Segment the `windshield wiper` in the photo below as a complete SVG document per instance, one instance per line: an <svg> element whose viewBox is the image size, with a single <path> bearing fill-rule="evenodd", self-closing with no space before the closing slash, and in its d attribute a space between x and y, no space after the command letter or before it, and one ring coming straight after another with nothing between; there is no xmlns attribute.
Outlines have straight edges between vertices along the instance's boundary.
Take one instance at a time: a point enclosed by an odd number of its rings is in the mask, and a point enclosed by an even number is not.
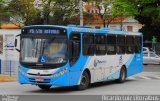
<svg viewBox="0 0 160 101"><path fill-rule="evenodd" d="M36 50L35 57L37 57L38 47L38 39L36 45Z"/></svg>
<svg viewBox="0 0 160 101"><path fill-rule="evenodd" d="M42 46L42 55L43 57L45 45L46 41L45 43L46 39L44 39Z"/></svg>

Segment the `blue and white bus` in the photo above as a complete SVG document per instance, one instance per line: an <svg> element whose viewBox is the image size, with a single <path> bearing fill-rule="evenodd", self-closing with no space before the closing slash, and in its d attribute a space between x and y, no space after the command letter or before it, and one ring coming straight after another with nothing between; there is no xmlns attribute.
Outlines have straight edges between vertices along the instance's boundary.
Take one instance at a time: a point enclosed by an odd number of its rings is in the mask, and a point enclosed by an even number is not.
<svg viewBox="0 0 160 101"><path fill-rule="evenodd" d="M136 33L121 31L112 31L108 29L96 29L87 27L69 26L63 26L41 25L35 25L31 26L26 26L22 28L20 36L20 65L18 71L18 80L20 84L27 84L36 85L43 89L48 89L52 86L76 86L78 89L83 90L87 88L91 83L107 81L112 80L117 80L120 82L124 82L126 78L135 74L142 72L143 68L142 63L142 42L143 38L141 33Z"/></svg>

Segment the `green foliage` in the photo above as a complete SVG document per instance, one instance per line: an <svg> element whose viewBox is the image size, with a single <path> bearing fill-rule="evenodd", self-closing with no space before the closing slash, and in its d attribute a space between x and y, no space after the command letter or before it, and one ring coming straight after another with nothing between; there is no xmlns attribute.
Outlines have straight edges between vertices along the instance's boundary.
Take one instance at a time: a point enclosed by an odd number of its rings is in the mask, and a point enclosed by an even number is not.
<svg viewBox="0 0 160 101"><path fill-rule="evenodd" d="M152 39L151 35L152 36L156 36L158 41L160 41L160 34L159 36L160 32L160 4L159 0L146 0L148 1L141 0L143 1L139 2L139 14L136 15L136 19L141 23L144 25L140 31L143 33L144 33L144 40L146 40L151 41Z"/></svg>
<svg viewBox="0 0 160 101"><path fill-rule="evenodd" d="M160 4L159 0L115 0L115 2L113 4L113 14L116 15L120 15L124 14L122 15L132 16L136 19L141 23L144 25L140 31L143 33L144 33L144 40L152 41L151 40L153 35L158 37L158 40L160 40L160 35L159 37L160 31Z"/></svg>
<svg viewBox="0 0 160 101"><path fill-rule="evenodd" d="M156 26L160 26L160 7L156 7L148 6L144 8L143 9L143 10L141 14L141 16L143 16L149 18L151 22L147 24L155 25ZM145 23L144 21L143 23Z"/></svg>
<svg viewBox="0 0 160 101"><path fill-rule="evenodd" d="M0 0L0 19L4 20L2 18L2 17L4 18L7 16L12 18L13 20L14 18L14 22L10 22L12 23L19 26L25 25L40 24L52 24L65 25L69 24L72 20L72 17L78 15L78 0L42 0L42 6L39 8L35 8L34 3L35 0L11 0L10 2L6 3L6 0ZM16 24L15 22L16 20ZM21 18L23 19L20 19Z"/></svg>
<svg viewBox="0 0 160 101"><path fill-rule="evenodd" d="M35 17L37 17L38 11L34 6L33 2L35 1L33 0L13 0L9 3L8 8L9 10L12 14L14 16L22 17L22 20L24 21L18 21L16 22L20 22L20 23L25 25L29 25L33 23ZM18 20L17 18L16 20Z"/></svg>
<svg viewBox="0 0 160 101"><path fill-rule="evenodd" d="M72 17L78 15L79 11L78 12L77 6L78 6L76 1L74 0L53 0L53 5L50 6L52 6L51 9L51 15L53 16L50 16L50 21L49 21L50 23L48 24L62 25L66 25L71 23Z"/></svg>
<svg viewBox="0 0 160 101"><path fill-rule="evenodd" d="M0 26L2 22L6 17L7 17L11 15L10 12L7 11L6 6L7 2L4 0L0 0Z"/></svg>
<svg viewBox="0 0 160 101"><path fill-rule="evenodd" d="M78 14L77 5L78 7L78 0L42 0L43 3L42 10L43 8L42 12L43 16L44 24L48 24L61 25L66 25L71 23L72 17Z"/></svg>
<svg viewBox="0 0 160 101"><path fill-rule="evenodd" d="M118 16L123 15L130 16L134 16L138 13L137 4L136 6L133 0L132 1L130 0L115 0L114 4L113 2L113 8L112 6L113 12L112 11L113 15Z"/></svg>
<svg viewBox="0 0 160 101"><path fill-rule="evenodd" d="M100 17L103 22L103 27L106 27L106 23L107 24L107 28L110 23L116 16L115 17L112 13L112 7L111 6L114 1L115 0L106 0L100 1L102 0L96 0L96 6L98 7L99 13L98 13Z"/></svg>

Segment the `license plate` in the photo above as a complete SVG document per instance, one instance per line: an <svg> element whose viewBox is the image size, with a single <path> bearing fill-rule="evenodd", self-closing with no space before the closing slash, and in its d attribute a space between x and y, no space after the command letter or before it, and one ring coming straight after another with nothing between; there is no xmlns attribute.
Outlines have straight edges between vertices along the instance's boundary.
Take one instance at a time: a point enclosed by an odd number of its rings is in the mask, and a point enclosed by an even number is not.
<svg viewBox="0 0 160 101"><path fill-rule="evenodd" d="M45 80L42 78L36 78L36 81L41 82Z"/></svg>

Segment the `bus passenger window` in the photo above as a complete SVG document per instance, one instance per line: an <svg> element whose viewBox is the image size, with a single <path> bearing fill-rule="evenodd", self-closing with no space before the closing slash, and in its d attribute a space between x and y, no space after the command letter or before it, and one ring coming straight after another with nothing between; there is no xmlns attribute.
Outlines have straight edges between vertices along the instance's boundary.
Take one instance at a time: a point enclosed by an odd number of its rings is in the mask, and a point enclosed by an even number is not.
<svg viewBox="0 0 160 101"><path fill-rule="evenodd" d="M117 54L125 54L125 35L117 35Z"/></svg>
<svg viewBox="0 0 160 101"><path fill-rule="evenodd" d="M83 54L89 56L93 56L94 54L95 47L94 46L94 34L90 34L84 33L83 38Z"/></svg>
<svg viewBox="0 0 160 101"><path fill-rule="evenodd" d="M134 36L133 36L130 35L126 36L126 53L131 54L133 54L135 50L134 41Z"/></svg>
<svg viewBox="0 0 160 101"><path fill-rule="evenodd" d="M142 38L139 36L135 36L135 53L141 53L141 48Z"/></svg>
<svg viewBox="0 0 160 101"><path fill-rule="evenodd" d="M73 66L78 59L80 55L80 45L81 47L80 42L80 34L78 33L72 33L70 39L70 65Z"/></svg>
<svg viewBox="0 0 160 101"><path fill-rule="evenodd" d="M104 35L97 35L95 36L96 40L96 55L105 55L106 53L106 36Z"/></svg>
<svg viewBox="0 0 160 101"><path fill-rule="evenodd" d="M107 54L112 55L116 54L116 35L107 35Z"/></svg>

